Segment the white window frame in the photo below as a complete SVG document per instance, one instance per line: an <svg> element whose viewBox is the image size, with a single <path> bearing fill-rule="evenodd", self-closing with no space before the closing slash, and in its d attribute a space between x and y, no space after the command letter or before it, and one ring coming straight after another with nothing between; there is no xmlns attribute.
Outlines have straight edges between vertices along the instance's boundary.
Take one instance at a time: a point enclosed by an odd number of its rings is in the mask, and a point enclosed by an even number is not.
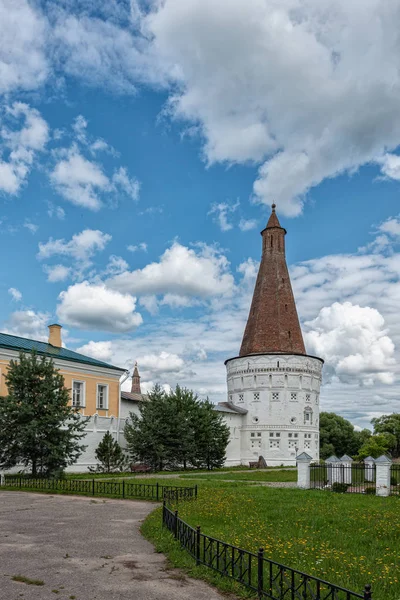
<svg viewBox="0 0 400 600"><path fill-rule="evenodd" d="M83 380L72 379L72 406L76 408L85 408L86 406L86 382ZM80 404L78 405L74 404L74 384L77 383L82 384L82 400Z"/></svg>
<svg viewBox="0 0 400 600"><path fill-rule="evenodd" d="M101 410L108 410L109 398L109 385L104 383L97 383L96 388L96 409ZM105 401L103 408L99 406L99 395L98 397L99 392L99 388L100 386L106 388Z"/></svg>

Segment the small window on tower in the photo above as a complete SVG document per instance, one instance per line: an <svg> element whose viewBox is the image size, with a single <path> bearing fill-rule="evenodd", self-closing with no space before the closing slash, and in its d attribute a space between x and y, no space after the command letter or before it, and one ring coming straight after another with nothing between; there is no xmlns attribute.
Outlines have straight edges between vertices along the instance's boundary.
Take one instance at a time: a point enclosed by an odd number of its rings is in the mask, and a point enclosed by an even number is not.
<svg viewBox="0 0 400 600"><path fill-rule="evenodd" d="M279 392L273 392L272 395L272 400L275 401L279 401Z"/></svg>
<svg viewBox="0 0 400 600"><path fill-rule="evenodd" d="M260 399L260 394L257 392L255 392L254 395L254 400L256 401Z"/></svg>
<svg viewBox="0 0 400 600"><path fill-rule="evenodd" d="M291 338L291 333L292 332L288 331L288 336L290 340Z"/></svg>
<svg viewBox="0 0 400 600"><path fill-rule="evenodd" d="M288 306L289 305L285 304L285 309L286 313L288 310Z"/></svg>
<svg viewBox="0 0 400 600"><path fill-rule="evenodd" d="M243 402L244 400L244 394L239 394L239 402Z"/></svg>

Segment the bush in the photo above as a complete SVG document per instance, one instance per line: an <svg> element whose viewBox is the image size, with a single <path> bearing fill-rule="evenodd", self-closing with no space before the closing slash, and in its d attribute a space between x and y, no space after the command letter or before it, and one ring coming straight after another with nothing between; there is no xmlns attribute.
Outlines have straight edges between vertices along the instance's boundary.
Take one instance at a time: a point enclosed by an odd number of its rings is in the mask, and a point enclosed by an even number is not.
<svg viewBox="0 0 400 600"><path fill-rule="evenodd" d="M343 493L347 492L349 485L350 484L338 482L334 482L332 485L332 491L336 493Z"/></svg>
<svg viewBox="0 0 400 600"><path fill-rule="evenodd" d="M364 489L364 493L370 495L375 495L376 493L376 488L374 487L368 487Z"/></svg>

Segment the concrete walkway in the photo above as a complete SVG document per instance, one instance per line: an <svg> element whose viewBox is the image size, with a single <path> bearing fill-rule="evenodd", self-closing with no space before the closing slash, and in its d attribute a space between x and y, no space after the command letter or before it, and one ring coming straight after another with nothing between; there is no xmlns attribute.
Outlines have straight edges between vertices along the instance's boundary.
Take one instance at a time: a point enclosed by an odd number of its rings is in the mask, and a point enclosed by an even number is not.
<svg viewBox="0 0 400 600"><path fill-rule="evenodd" d="M165 557L154 552L152 545L142 538L139 531L140 523L156 506L152 503L121 500L67 496L52 496L19 492L0 492L0 600L7 600L115 600L222 600L227 598L203 582L189 578L176 569L167 569ZM22 576L29 579L25 583L13 581L12 576ZM43 580L44 586L33 585L29 580Z"/></svg>

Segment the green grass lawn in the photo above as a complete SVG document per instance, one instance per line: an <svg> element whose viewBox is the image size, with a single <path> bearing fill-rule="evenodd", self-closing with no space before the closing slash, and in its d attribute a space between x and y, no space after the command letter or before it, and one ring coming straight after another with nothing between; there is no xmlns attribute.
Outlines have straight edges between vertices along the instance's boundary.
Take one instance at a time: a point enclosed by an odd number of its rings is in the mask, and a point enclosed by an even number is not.
<svg viewBox="0 0 400 600"><path fill-rule="evenodd" d="M380 498L355 494L336 494L325 491L303 491L295 489L276 489L238 483L210 482L200 484L198 502L180 503L178 507L180 516L193 526L201 525L203 532L240 547L255 552L260 546L264 547L266 557L360 593L368 582L373 585L375 600L398 600L400 596L399 572L400 562L400 506L398 498ZM157 510L147 518L143 526L143 533L156 544L159 550L167 552L175 565L181 566L187 559L171 540L170 535L160 529L161 514ZM192 566L201 576L207 578L204 570ZM225 589L230 589L229 584L224 582Z"/></svg>
<svg viewBox="0 0 400 600"><path fill-rule="evenodd" d="M190 480L193 482L197 479L199 483L205 480L210 482L215 481L222 481L226 480L233 481L238 481L273 482L297 482L297 470L288 470L280 469L271 471L260 470L249 472L220 474L207 476L207 474L196 475L192 474L184 474L180 476L181 479Z"/></svg>

